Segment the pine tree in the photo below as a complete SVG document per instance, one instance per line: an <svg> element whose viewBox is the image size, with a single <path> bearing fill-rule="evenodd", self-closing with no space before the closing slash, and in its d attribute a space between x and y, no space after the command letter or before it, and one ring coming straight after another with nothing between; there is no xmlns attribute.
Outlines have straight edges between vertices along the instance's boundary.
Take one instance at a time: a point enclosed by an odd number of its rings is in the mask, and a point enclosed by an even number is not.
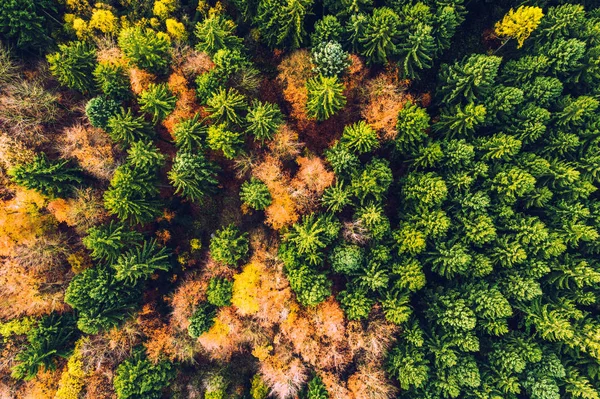
<svg viewBox="0 0 600 399"><path fill-rule="evenodd" d="M323 251L337 235L339 231L339 225L332 220L331 216L325 215L317 216L313 214L303 216L301 223L295 223L284 236L284 241L294 249L294 254L306 260L309 265L317 265L323 261L324 257Z"/></svg>
<svg viewBox="0 0 600 399"><path fill-rule="evenodd" d="M113 140L129 144L135 141L142 141L147 140L154 135L154 131L149 123L141 116L134 116L131 109L127 109L121 108L121 112L109 117L107 124L107 131Z"/></svg>
<svg viewBox="0 0 600 399"><path fill-rule="evenodd" d="M163 389L168 386L175 377L177 373L172 363L163 360L154 363L149 360L140 349L136 349L132 357L123 361L116 369L113 384L118 399L135 399L139 398L158 399L161 397Z"/></svg>
<svg viewBox="0 0 600 399"><path fill-rule="evenodd" d="M96 66L96 53L95 48L84 42L78 41L59 45L59 51L47 56L48 63L50 64L50 71L57 79L61 84L84 93L90 93L93 89L93 72Z"/></svg>
<svg viewBox="0 0 600 399"><path fill-rule="evenodd" d="M163 32L157 32L149 28L144 28L140 26L136 26L123 29L119 35L118 42L119 46L125 55L131 60L133 64L139 68L147 70L152 73L159 74L165 74L168 70L169 64L171 60L170 53L171 42L169 36Z"/></svg>
<svg viewBox="0 0 600 399"><path fill-rule="evenodd" d="M261 34L269 45L273 48L280 46L292 49L300 48L304 42L306 37L306 33L304 23L305 18L310 12L313 2L312 0L266 0L259 3L257 17L254 22Z"/></svg>
<svg viewBox="0 0 600 399"><path fill-rule="evenodd" d="M229 125L241 125L242 121L242 113L246 111L247 107L245 96L240 93L235 89L231 88L227 90L221 87L213 95L207 102L207 110L211 113L210 118L214 120L217 123L225 123Z"/></svg>
<svg viewBox="0 0 600 399"><path fill-rule="evenodd" d="M314 27L314 31L311 35L311 41L312 47L316 47L318 45L322 43L333 42L340 42L343 29L341 24L338 20L336 16L332 15L326 15L321 19L316 22Z"/></svg>
<svg viewBox="0 0 600 399"><path fill-rule="evenodd" d="M351 64L348 53L343 50L340 43L333 41L329 41L327 42L320 42L313 47L311 54L311 59L315 66L313 72L327 77L343 75L346 70Z"/></svg>
<svg viewBox="0 0 600 399"><path fill-rule="evenodd" d="M444 64L441 68L439 77L440 83L438 94L442 103L447 104L455 104L462 101L468 102L483 98L491 89L496 78L501 61L501 57L474 54L451 66Z"/></svg>
<svg viewBox="0 0 600 399"><path fill-rule="evenodd" d="M271 204L272 198L268 188L263 182L253 177L242 184L240 191L240 198L244 204L255 210L263 210Z"/></svg>
<svg viewBox="0 0 600 399"><path fill-rule="evenodd" d="M385 64L391 56L396 55L398 51L399 29L400 20L398 16L392 9L385 7L374 8L373 14L368 19L365 25L364 30L358 41L361 47L361 55L365 56L369 65L374 64Z"/></svg>
<svg viewBox="0 0 600 399"><path fill-rule="evenodd" d="M308 92L308 97L306 106L308 117L321 121L328 119L343 108L346 104L346 97L343 95L344 85L338 81L337 77L325 77L319 74L319 76L308 80L306 85Z"/></svg>
<svg viewBox="0 0 600 399"><path fill-rule="evenodd" d="M248 233L241 233L235 225L231 224L219 230L211 237L210 248L210 254L213 259L229 266L237 266L239 262L245 258L249 250Z"/></svg>
<svg viewBox="0 0 600 399"><path fill-rule="evenodd" d="M130 84L129 77L124 67L120 64L109 62L100 62L96 67L93 73L96 83L99 88L108 98L121 99L126 99L130 94Z"/></svg>
<svg viewBox="0 0 600 399"><path fill-rule="evenodd" d="M143 245L136 248L130 249L126 252L120 255L116 263L111 266L116 270L115 278L120 281L125 281L133 285L142 279L148 279L155 271L160 270L165 271L169 270L171 266L169 260L170 253L166 247L158 248L156 240L144 241Z"/></svg>
<svg viewBox="0 0 600 399"><path fill-rule="evenodd" d="M223 278L214 277L210 279L209 284L207 290L207 301L211 304L215 306L221 307L226 306L230 306L231 302L233 282Z"/></svg>
<svg viewBox="0 0 600 399"><path fill-rule="evenodd" d="M306 398L309 399L328 399L329 395L327 390L320 377L315 375L308 384L307 389L308 387Z"/></svg>
<svg viewBox="0 0 600 399"><path fill-rule="evenodd" d="M382 200L393 180L393 176L387 160L379 158L373 158L371 162L366 165L363 169L354 173L351 180L350 189L357 198L363 203L370 199L377 201Z"/></svg>
<svg viewBox="0 0 600 399"><path fill-rule="evenodd" d="M444 137L453 138L457 136L462 138L471 136L475 129L485 121L486 113L486 108L482 105L476 105L473 103L469 103L463 107L459 105L442 113L439 122L433 125L433 130L437 132L442 132Z"/></svg>
<svg viewBox="0 0 600 399"><path fill-rule="evenodd" d="M90 228L87 232L87 236L82 239L84 246L90 250L92 258L99 261L104 261L108 264L114 264L124 249L138 246L142 238L141 234L133 230L127 229L124 225L111 221L109 224Z"/></svg>
<svg viewBox="0 0 600 399"><path fill-rule="evenodd" d="M395 141L395 146L398 151L405 153L414 148L425 140L427 136L425 131L429 128L430 118L425 109L407 101L399 112L396 127L398 134Z"/></svg>
<svg viewBox="0 0 600 399"><path fill-rule="evenodd" d="M54 162L49 160L44 153L35 156L33 160L29 163L15 166L7 172L13 182L26 188L35 190L46 196L53 198L54 197L67 195L72 190L74 185L81 183L82 179L79 174L80 170L77 168L72 168L68 167L69 162L65 160Z"/></svg>
<svg viewBox="0 0 600 399"><path fill-rule="evenodd" d="M179 151L190 152L203 147L203 143L206 138L208 128L199 119L199 114L195 114L193 118L183 120L175 125L173 133L175 140L175 144Z"/></svg>
<svg viewBox="0 0 600 399"><path fill-rule="evenodd" d="M209 330L213 326L216 315L216 308L211 304L205 303L201 303L196 309L190 319L190 323L188 327L188 334L193 338L197 338L201 335Z"/></svg>
<svg viewBox="0 0 600 399"><path fill-rule="evenodd" d="M262 142L266 140L271 140L283 122L283 115L277 104L267 102L263 103L255 100L249 109L246 117L247 127L247 131L251 133L256 139Z"/></svg>
<svg viewBox="0 0 600 399"><path fill-rule="evenodd" d="M226 123L216 125L212 125L208 128L207 135L207 143L209 148L215 151L222 151L225 158L232 159L236 157L241 150L244 143L244 141L241 133L228 129Z"/></svg>
<svg viewBox="0 0 600 399"><path fill-rule="evenodd" d="M196 24L194 33L198 41L196 48L198 51L205 52L212 57L218 50L235 48L241 46L242 42L241 38L235 36L235 23L219 13L214 13L203 21Z"/></svg>
<svg viewBox="0 0 600 399"><path fill-rule="evenodd" d="M434 55L436 51L434 38L432 35L432 27L428 25L418 24L409 34L406 41L403 41L398 47L398 53L401 58L400 64L402 76L406 78L415 79L419 77L419 71L431 68Z"/></svg>
<svg viewBox="0 0 600 399"><path fill-rule="evenodd" d="M88 101L85 108L86 115L92 126L99 128L106 129L108 124L108 120L115 115L117 115L120 109L119 103L109 98L99 96Z"/></svg>
<svg viewBox="0 0 600 399"><path fill-rule="evenodd" d="M321 199L322 203L326 206L328 211L335 212L339 212L343 210L346 206L352 204L351 197L351 192L347 189L342 182L338 180L335 184L329 187L324 191Z"/></svg>
<svg viewBox="0 0 600 399"><path fill-rule="evenodd" d="M151 83L148 88L148 89L142 92L138 101L140 105L140 110L149 114L152 115L154 123L164 119L174 110L177 99L171 92L166 84L157 84Z"/></svg>
<svg viewBox="0 0 600 399"><path fill-rule="evenodd" d="M373 128L363 121L360 121L352 125L345 126L340 142L340 143L356 153L360 154L370 152L379 147L379 143L377 133Z"/></svg>
<svg viewBox="0 0 600 399"><path fill-rule="evenodd" d="M184 152L178 152L176 156L171 169L168 173L169 182L176 188L175 193L179 194L192 201L202 201L205 196L214 191L218 183L215 173L216 171L215 167L200 153L195 155Z"/></svg>

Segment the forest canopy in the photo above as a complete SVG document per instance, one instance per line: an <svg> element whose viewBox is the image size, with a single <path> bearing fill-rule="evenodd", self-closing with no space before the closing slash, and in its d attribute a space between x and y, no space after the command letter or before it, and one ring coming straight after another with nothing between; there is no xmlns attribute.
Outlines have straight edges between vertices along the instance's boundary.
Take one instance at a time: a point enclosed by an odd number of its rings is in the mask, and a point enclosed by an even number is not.
<svg viewBox="0 0 600 399"><path fill-rule="evenodd" d="M1 0L0 5L0 397L48 399L327 399L600 399L600 9L595 1L425 0Z"/></svg>

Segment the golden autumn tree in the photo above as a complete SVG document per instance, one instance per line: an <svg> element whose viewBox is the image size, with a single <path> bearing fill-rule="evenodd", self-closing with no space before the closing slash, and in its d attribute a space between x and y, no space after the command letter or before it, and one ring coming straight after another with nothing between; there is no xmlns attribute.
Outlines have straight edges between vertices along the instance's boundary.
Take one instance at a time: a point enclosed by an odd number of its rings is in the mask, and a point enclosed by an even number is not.
<svg viewBox="0 0 600 399"><path fill-rule="evenodd" d="M511 8L501 21L497 22L495 26L495 31L498 36L517 40L519 49L523 46L524 42L538 26L544 14L543 13L541 7L525 6L520 6L516 11Z"/></svg>

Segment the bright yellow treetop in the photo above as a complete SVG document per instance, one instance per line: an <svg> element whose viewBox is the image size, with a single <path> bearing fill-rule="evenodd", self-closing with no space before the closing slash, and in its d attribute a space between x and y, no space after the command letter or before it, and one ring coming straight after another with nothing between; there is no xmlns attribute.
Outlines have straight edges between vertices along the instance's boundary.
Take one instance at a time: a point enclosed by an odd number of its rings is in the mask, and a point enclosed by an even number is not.
<svg viewBox="0 0 600 399"><path fill-rule="evenodd" d="M498 36L512 38L516 39L518 43L518 48L521 48L524 42L538 26L543 15L542 9L538 7L528 6L520 6L516 11L512 9L506 14L502 20L496 23L495 27L495 31Z"/></svg>

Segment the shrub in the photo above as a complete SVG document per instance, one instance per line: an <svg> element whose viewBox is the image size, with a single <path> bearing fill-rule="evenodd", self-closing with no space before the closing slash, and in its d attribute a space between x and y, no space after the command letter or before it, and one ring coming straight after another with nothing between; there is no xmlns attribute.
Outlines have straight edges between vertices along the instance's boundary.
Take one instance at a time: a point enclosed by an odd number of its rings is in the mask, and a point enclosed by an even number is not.
<svg viewBox="0 0 600 399"><path fill-rule="evenodd" d="M226 124L220 124L218 125L212 125L208 128L207 135L207 143L210 149L217 151L222 151L224 156L228 159L233 159L240 151L244 142L242 136L242 134L228 129Z"/></svg>
<svg viewBox="0 0 600 399"><path fill-rule="evenodd" d="M376 131L363 121L360 121L354 124L346 126L344 129L340 142L351 150L359 154L370 152L378 147L379 143Z"/></svg>
<svg viewBox="0 0 600 399"><path fill-rule="evenodd" d="M36 155L30 163L15 166L7 171L13 182L26 188L35 190L42 194L52 198L65 195L71 192L75 184L81 183L82 179L79 175L80 170L77 168L71 168L67 166L69 162L67 160L55 161L50 161L43 152L41 155Z"/></svg>
<svg viewBox="0 0 600 399"><path fill-rule="evenodd" d="M120 99L124 99L128 97L130 92L130 81L127 72L123 66L112 62L100 62L96 67L93 73L98 87L109 98Z"/></svg>
<svg viewBox="0 0 600 399"><path fill-rule="evenodd" d="M266 140L271 140L283 122L283 116L277 104L265 102L253 101L246 117L247 127L247 131L251 133L256 139L262 142Z"/></svg>
<svg viewBox="0 0 600 399"><path fill-rule="evenodd" d="M147 90L143 91L139 99L140 109L145 112L153 116L153 121L156 122L165 118L174 110L177 99L171 92L166 84L155 84L151 83Z"/></svg>
<svg viewBox="0 0 600 399"><path fill-rule="evenodd" d="M50 70L60 83L72 89L85 93L92 91L93 87L93 75L96 65L96 52L94 47L84 42L77 41L59 45L59 51L48 55L47 59L50 65Z"/></svg>
<svg viewBox="0 0 600 399"><path fill-rule="evenodd" d="M233 282L223 278L218 278L214 277L216 278L211 278L207 291L207 302L217 307L228 306L231 304Z"/></svg>
<svg viewBox="0 0 600 399"><path fill-rule="evenodd" d="M152 73L161 74L167 73L171 58L170 53L170 48L171 44L168 34L161 32L156 32L149 28L144 28L137 26L124 29L119 33L118 43L124 54L139 68L147 70Z"/></svg>
<svg viewBox="0 0 600 399"><path fill-rule="evenodd" d="M327 77L320 75L319 76L308 80L306 85L308 93L306 108L309 117L321 121L326 120L340 110L346 105L346 98L343 94L344 87L335 76L331 77Z"/></svg>
<svg viewBox="0 0 600 399"><path fill-rule="evenodd" d="M256 210L263 210L271 204L272 200L269 190L265 183L253 177L249 180L244 182L241 187L240 193L240 197L243 203Z"/></svg>
<svg viewBox="0 0 600 399"><path fill-rule="evenodd" d="M118 399L160 399L162 396L162 390L168 386L171 380L175 378L176 371L171 362L165 361L160 361L155 364L148 360L141 350L137 350L131 358L124 361L116 368L113 384Z"/></svg>
<svg viewBox="0 0 600 399"><path fill-rule="evenodd" d="M190 319L190 323L188 327L188 334L193 338L197 338L201 335L209 330L213 326L216 315L216 309L213 305L206 303L201 303L196 309Z"/></svg>
<svg viewBox="0 0 600 399"><path fill-rule="evenodd" d="M175 158L172 168L168 173L169 182L176 188L175 193L179 194L192 201L201 201L208 194L214 191L218 183L215 173L216 169L214 165L207 160L201 153L194 155L192 153L178 152Z"/></svg>
<svg viewBox="0 0 600 399"><path fill-rule="evenodd" d="M326 42L320 43L312 49L312 61L315 65L313 72L327 77L340 76L347 70L351 63L348 53L344 51L339 43L334 41L330 41Z"/></svg>
<svg viewBox="0 0 600 399"><path fill-rule="evenodd" d="M232 224L215 232L210 241L210 255L215 261L223 263L229 266L237 266L239 261L245 258L249 250L248 233L241 233L238 228Z"/></svg>
<svg viewBox="0 0 600 399"><path fill-rule="evenodd" d="M108 120L119 112L121 106L115 100L101 96L90 99L86 105L85 112L91 125L98 128L106 129L108 125Z"/></svg>

